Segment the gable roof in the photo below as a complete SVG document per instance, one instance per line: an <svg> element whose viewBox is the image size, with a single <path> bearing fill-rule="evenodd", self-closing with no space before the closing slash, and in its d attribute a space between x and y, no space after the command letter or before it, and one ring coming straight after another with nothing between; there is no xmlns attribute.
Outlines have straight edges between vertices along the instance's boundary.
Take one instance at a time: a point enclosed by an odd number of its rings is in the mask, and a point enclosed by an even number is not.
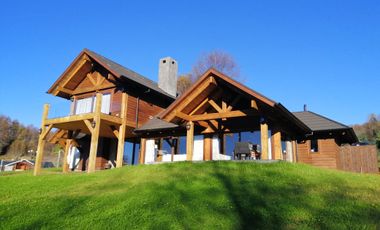
<svg viewBox="0 0 380 230"><path fill-rule="evenodd" d="M222 73L212 68L211 68L202 75L195 83L192 87L191 87L165 110L162 113L158 114L158 119L166 120L166 122L171 122L167 118L172 112L177 110L181 103L185 101L195 90L199 88L202 83L208 80L210 76L214 77L216 79L225 83L229 87L236 89L237 91L247 95L247 96L256 98L256 99L270 107L288 121L289 121L302 132L305 133L311 132L311 130L303 123L282 105L272 100L240 83L234 80ZM149 126L140 127L139 131L149 130Z"/></svg>
<svg viewBox="0 0 380 230"><path fill-rule="evenodd" d="M25 159L20 159L22 160L13 161L3 165L5 166L9 166L22 162L30 163L28 164L34 165L34 161L32 161Z"/></svg>
<svg viewBox="0 0 380 230"><path fill-rule="evenodd" d="M76 58L66 70L50 88L49 87L48 93L52 93L56 88L61 80L63 79L65 75L77 60L85 54L102 66L115 76L117 78L130 80L141 85L157 92L163 95L172 99L176 99L175 98L160 88L159 88L157 83L133 71L95 52L85 48Z"/></svg>

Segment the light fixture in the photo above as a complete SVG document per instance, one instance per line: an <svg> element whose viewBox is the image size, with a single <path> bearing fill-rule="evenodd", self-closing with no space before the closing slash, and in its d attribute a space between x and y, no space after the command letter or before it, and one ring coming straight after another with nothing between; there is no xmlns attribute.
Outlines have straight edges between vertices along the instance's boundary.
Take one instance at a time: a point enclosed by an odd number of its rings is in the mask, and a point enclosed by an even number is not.
<svg viewBox="0 0 380 230"><path fill-rule="evenodd" d="M40 135L42 132L42 128L39 128L38 130Z"/></svg>
<svg viewBox="0 0 380 230"><path fill-rule="evenodd" d="M186 124L186 129L189 130L190 130L191 126L191 124L189 123Z"/></svg>
<svg viewBox="0 0 380 230"><path fill-rule="evenodd" d="M93 120L91 124L92 128L95 128L96 124L95 120Z"/></svg>

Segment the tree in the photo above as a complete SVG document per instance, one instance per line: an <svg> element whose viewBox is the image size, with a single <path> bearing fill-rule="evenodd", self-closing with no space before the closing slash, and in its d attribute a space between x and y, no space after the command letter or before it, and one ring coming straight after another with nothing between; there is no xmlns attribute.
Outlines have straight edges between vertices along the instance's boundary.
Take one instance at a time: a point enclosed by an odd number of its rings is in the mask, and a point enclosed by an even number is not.
<svg viewBox="0 0 380 230"><path fill-rule="evenodd" d="M193 83L192 82L190 73L185 75L181 75L178 77L177 84L177 93L180 95L182 95L186 90L190 88Z"/></svg>
<svg viewBox="0 0 380 230"><path fill-rule="evenodd" d="M191 76L192 74L193 81L195 81L200 77L210 68L214 68L230 77L235 78L239 77L240 73L239 68L236 62L232 56L227 53L223 51L217 50L207 53L202 55L198 60L194 66L193 65Z"/></svg>

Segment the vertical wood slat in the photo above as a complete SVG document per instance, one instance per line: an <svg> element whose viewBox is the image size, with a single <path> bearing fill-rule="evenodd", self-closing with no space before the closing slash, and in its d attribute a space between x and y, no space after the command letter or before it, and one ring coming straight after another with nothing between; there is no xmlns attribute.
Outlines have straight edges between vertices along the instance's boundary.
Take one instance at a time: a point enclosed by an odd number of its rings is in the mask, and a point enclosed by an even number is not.
<svg viewBox="0 0 380 230"><path fill-rule="evenodd" d="M96 159L98 147L99 137L101 118L100 120L101 110L102 94L98 93L96 95L96 101L94 117L95 126L92 131L91 136L91 141L90 152L88 162L88 171L86 172L90 173L95 172L96 168Z"/></svg>
<svg viewBox="0 0 380 230"><path fill-rule="evenodd" d="M34 176L36 176L40 174L41 166L43 158L45 142L47 141L43 138L43 134L44 134L46 129L45 124L46 119L47 119L50 106L49 104L45 104L44 106L41 124L41 132L39 136L37 151L36 159L34 169Z"/></svg>
<svg viewBox="0 0 380 230"><path fill-rule="evenodd" d="M261 125L260 123L260 127L261 143L261 159L266 160L268 159L268 124L266 123L262 123Z"/></svg>
<svg viewBox="0 0 380 230"><path fill-rule="evenodd" d="M122 120L122 123L119 128L117 154L116 168L122 167L123 163L124 148L125 142L125 136L127 119L128 97L128 93L127 95L124 91L122 94L122 100L121 111L120 116Z"/></svg>
<svg viewBox="0 0 380 230"><path fill-rule="evenodd" d="M187 161L192 161L193 154L194 140L194 124L191 120L189 123L188 121L189 129L187 130L186 141L186 157Z"/></svg>

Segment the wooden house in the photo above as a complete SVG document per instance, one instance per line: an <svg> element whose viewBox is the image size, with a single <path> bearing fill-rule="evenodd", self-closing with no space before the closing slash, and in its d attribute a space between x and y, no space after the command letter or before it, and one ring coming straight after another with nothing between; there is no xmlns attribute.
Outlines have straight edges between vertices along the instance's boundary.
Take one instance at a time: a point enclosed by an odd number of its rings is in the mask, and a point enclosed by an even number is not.
<svg viewBox="0 0 380 230"><path fill-rule="evenodd" d="M77 169L90 172L112 166L121 167L123 163L124 145L125 141L134 143L133 154L140 164L177 161L229 160L234 158L231 147L234 142L248 141L253 143L261 154L261 160L286 160L292 162L302 162L329 168L338 168L342 161L338 159L341 145L355 143L357 138L352 128L311 112L290 113L281 103L276 102L221 73L213 69L208 70L188 91L176 99L176 78L177 64L175 60L170 58L161 59L159 63L159 80L158 84L100 55L85 49L79 55L47 92L71 101L71 109L67 117L48 118L49 105L45 105L42 122L36 161L35 174L39 173L43 152L44 142L60 143L65 149L65 160L75 155L72 151L74 146L80 156ZM63 170L68 172L69 164L64 164ZM48 135L55 128L54 135Z"/></svg>

